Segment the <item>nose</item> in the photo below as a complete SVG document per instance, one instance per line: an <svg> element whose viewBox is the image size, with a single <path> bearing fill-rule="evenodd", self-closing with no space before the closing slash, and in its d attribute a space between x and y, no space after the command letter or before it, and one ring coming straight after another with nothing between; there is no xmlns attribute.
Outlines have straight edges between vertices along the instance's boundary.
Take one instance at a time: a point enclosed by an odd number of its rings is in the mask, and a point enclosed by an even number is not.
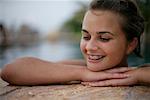
<svg viewBox="0 0 150 100"><path fill-rule="evenodd" d="M88 42L86 46L86 50L89 51L95 51L99 48L96 40L92 40L88 41Z"/></svg>

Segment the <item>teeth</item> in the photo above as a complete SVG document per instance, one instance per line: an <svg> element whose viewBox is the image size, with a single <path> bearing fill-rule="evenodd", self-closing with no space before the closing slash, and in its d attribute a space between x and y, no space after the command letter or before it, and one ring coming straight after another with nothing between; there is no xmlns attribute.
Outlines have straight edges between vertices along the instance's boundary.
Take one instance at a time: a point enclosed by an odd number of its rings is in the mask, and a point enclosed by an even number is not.
<svg viewBox="0 0 150 100"><path fill-rule="evenodd" d="M94 60L98 60L102 58L103 58L103 56L97 55L91 55L90 54L89 59Z"/></svg>

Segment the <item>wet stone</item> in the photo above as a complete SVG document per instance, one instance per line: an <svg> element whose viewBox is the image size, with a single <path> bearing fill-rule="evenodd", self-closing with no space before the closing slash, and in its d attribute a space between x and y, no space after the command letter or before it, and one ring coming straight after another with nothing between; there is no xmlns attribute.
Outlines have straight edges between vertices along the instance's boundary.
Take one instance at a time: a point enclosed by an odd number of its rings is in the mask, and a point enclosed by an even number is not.
<svg viewBox="0 0 150 100"><path fill-rule="evenodd" d="M8 83L7 83L0 79L0 100L101 100L99 99L104 100L150 100L150 87L148 86L142 86L124 87L96 87L84 86L80 84L62 85L57 85L39 86L9 86Z"/></svg>

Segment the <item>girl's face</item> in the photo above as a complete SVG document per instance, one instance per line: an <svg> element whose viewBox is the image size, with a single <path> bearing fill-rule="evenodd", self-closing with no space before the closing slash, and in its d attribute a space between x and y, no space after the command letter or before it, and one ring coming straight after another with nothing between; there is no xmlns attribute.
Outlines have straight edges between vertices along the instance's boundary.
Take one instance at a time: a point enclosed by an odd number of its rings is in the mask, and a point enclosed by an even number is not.
<svg viewBox="0 0 150 100"><path fill-rule="evenodd" d="M87 65L88 69L92 70L93 71L98 71L108 69L113 67L117 67L122 66L122 67L127 66L127 56L130 51L130 47L126 39L125 34L121 29L121 25L119 23L119 16L114 14L114 13L107 11L88 11L85 15L83 22L82 31L82 37L80 45L81 50L85 58Z"/></svg>

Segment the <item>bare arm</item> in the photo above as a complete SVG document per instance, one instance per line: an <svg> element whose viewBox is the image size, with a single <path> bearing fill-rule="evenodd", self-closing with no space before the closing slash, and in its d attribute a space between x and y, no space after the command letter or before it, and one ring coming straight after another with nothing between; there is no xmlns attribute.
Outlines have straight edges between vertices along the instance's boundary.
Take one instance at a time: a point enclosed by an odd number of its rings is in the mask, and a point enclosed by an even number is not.
<svg viewBox="0 0 150 100"><path fill-rule="evenodd" d="M126 68L128 67L120 68L115 68L110 70L106 70L106 72L113 73L121 73L129 75L129 77L123 78L114 78L107 80L98 81L94 82L82 82L82 84L93 86L115 86L130 85L150 85L150 64L144 64L146 65L142 65L136 68L137 67L127 70Z"/></svg>
<svg viewBox="0 0 150 100"><path fill-rule="evenodd" d="M126 75L115 74L102 72L93 72L88 70L85 66L75 65L68 65L60 63L56 63L44 61L36 58L27 57L25 58L18 59L11 63L6 65L4 68L3 70L2 68L1 78L11 84L20 85L33 85L48 84L65 82L81 80L79 81L93 81L105 79L114 78L119 78L126 77Z"/></svg>
<svg viewBox="0 0 150 100"><path fill-rule="evenodd" d="M150 64L144 64L146 65L142 65L141 68L140 67L137 71L138 80L139 84L150 85Z"/></svg>
<svg viewBox="0 0 150 100"><path fill-rule="evenodd" d="M83 70L84 72L84 67L80 66L77 67L73 65L67 65L56 63L45 61L35 58L29 57L24 58L18 59L11 63L6 65L2 71L1 75L2 79L12 84L24 85L47 84L55 83L64 82L75 80L81 80L80 78L80 74Z"/></svg>
<svg viewBox="0 0 150 100"><path fill-rule="evenodd" d="M79 60L65 60L57 62L58 63L70 65L76 65L85 66L86 68L86 64L85 60L81 59Z"/></svg>

